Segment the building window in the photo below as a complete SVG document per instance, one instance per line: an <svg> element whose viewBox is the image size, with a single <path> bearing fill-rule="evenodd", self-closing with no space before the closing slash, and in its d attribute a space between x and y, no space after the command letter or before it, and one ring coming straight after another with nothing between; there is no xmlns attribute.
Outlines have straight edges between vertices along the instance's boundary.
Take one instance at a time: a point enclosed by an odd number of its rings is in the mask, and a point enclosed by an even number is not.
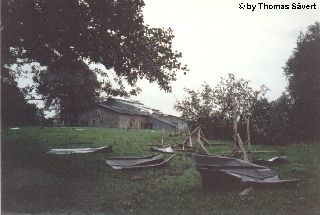
<svg viewBox="0 0 320 215"><path fill-rule="evenodd" d="M104 119L102 119L104 118L100 119L100 125L104 125Z"/></svg>
<svg viewBox="0 0 320 215"><path fill-rule="evenodd" d="M145 123L141 122L141 127L139 128L143 129L144 128L144 124Z"/></svg>
<svg viewBox="0 0 320 215"><path fill-rule="evenodd" d="M101 115L101 111L98 107L96 110L96 116L100 116Z"/></svg>
<svg viewBox="0 0 320 215"><path fill-rule="evenodd" d="M129 125L130 128L132 128L132 122L130 122Z"/></svg>
<svg viewBox="0 0 320 215"><path fill-rule="evenodd" d="M95 126L96 122L95 118L93 121L92 119L92 125Z"/></svg>

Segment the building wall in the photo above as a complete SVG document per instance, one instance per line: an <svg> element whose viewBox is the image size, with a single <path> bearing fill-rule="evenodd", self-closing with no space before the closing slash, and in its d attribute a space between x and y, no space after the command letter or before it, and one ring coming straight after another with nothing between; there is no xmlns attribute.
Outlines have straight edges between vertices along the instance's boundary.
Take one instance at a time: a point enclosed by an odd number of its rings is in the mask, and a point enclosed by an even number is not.
<svg viewBox="0 0 320 215"><path fill-rule="evenodd" d="M104 127L117 128L119 123L118 124L119 118L119 114L115 112L97 106L97 107L91 109L85 112L79 116L78 122L80 126L100 127Z"/></svg>
<svg viewBox="0 0 320 215"><path fill-rule="evenodd" d="M175 131L175 126L169 124L164 122L151 117L150 116L148 121L150 125L150 128L155 129L163 129L167 131L173 131L171 132Z"/></svg>
<svg viewBox="0 0 320 215"><path fill-rule="evenodd" d="M78 124L81 126L99 127L120 128L132 128L139 129L150 128L150 127L148 123L148 117L146 116L128 115L123 114L119 114L116 112L98 106L96 107L91 109L85 112L79 116L78 120Z"/></svg>
<svg viewBox="0 0 320 215"><path fill-rule="evenodd" d="M149 116L129 115L124 114L120 114L114 111L104 108L100 106L96 106L96 107L89 110L80 115L78 119L78 125L81 126L100 127L119 128L123 128L128 129L126 128L143 129L164 129L168 131L172 131L172 132L176 131L176 127L179 131L179 124L175 123L167 123Z"/></svg>
<svg viewBox="0 0 320 215"><path fill-rule="evenodd" d="M118 128L129 128L129 115L119 115Z"/></svg>
<svg viewBox="0 0 320 215"><path fill-rule="evenodd" d="M156 117L162 119L167 122L169 122L169 124L171 124L175 125L176 129L176 131L185 131L183 130L187 129L187 123L182 119L178 117L170 115L163 115L155 114Z"/></svg>
<svg viewBox="0 0 320 215"><path fill-rule="evenodd" d="M118 127L121 128L129 128L142 129L149 128L148 125L148 121L146 116L128 115L120 114L119 116L119 120Z"/></svg>
<svg viewBox="0 0 320 215"><path fill-rule="evenodd" d="M148 128L149 128L148 121L147 117L146 116L142 116L130 115L129 118L129 128L143 129Z"/></svg>

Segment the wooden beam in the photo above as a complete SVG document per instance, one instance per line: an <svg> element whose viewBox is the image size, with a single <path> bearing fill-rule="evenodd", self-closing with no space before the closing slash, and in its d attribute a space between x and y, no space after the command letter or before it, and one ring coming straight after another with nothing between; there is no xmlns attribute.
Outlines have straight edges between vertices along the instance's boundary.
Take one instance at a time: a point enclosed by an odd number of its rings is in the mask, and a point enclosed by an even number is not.
<svg viewBox="0 0 320 215"><path fill-rule="evenodd" d="M190 136L191 134L191 136L195 134L200 126L199 124L191 133ZM189 140L188 136L182 144L185 145Z"/></svg>
<svg viewBox="0 0 320 215"><path fill-rule="evenodd" d="M210 145L208 141L205 137L203 132L201 128L199 128L200 130L200 135L202 136L200 136L204 142L208 145Z"/></svg>
<svg viewBox="0 0 320 215"><path fill-rule="evenodd" d="M197 141L202 148L208 156L209 154L209 153L207 149L206 149L201 141L201 139L200 135L201 137L200 133L200 129L198 129L198 136Z"/></svg>
<svg viewBox="0 0 320 215"><path fill-rule="evenodd" d="M189 146L192 147L192 139L190 131L190 129L188 133L189 137Z"/></svg>
<svg viewBox="0 0 320 215"><path fill-rule="evenodd" d="M277 153L277 151L249 151L246 153Z"/></svg>
<svg viewBox="0 0 320 215"><path fill-rule="evenodd" d="M164 136L164 127L162 130L161 143L161 145L164 145L163 134Z"/></svg>
<svg viewBox="0 0 320 215"><path fill-rule="evenodd" d="M246 151L243 145L243 143L239 134L240 133L237 134L238 144L243 154L243 158L245 161L249 161Z"/></svg>

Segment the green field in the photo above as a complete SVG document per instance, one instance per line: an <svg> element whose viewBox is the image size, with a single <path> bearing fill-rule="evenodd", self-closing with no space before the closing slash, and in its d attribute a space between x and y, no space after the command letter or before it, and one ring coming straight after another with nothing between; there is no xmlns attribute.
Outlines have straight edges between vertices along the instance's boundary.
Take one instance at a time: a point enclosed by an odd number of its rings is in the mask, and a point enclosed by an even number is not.
<svg viewBox="0 0 320 215"><path fill-rule="evenodd" d="M2 144L1 148L2 158L2 213L71 214L197 214L320 214L320 143L298 144L293 144L286 146L267 146L255 145L254 148L260 150L274 150L279 153L263 154L254 158L267 158L277 155L288 155L289 163L272 168L284 179L300 178L301 182L293 188L256 189L245 196L239 197L240 190L225 192L221 191L209 192L201 188L200 176L193 165L190 156L179 154L170 163L168 168L133 171L126 172L113 170L105 165L104 159L108 156L131 155L144 155L151 154L149 144L160 143L160 131L86 128L79 130L72 128L50 128L30 127L17 130L2 130ZM65 155L49 155L45 152L50 148L77 147L95 147L113 144L113 152L105 154ZM210 153L223 155L232 150L230 146L209 147ZM165 133L165 144L171 144L175 141L182 142L184 137L170 137L169 133Z"/></svg>

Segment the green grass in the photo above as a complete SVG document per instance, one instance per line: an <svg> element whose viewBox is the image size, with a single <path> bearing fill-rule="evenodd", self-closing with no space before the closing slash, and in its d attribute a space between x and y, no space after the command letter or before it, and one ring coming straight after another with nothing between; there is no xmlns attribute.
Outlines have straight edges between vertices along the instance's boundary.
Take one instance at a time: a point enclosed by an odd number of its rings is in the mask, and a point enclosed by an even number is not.
<svg viewBox="0 0 320 215"><path fill-rule="evenodd" d="M113 170L105 165L104 160L106 156L132 155L144 155L151 154L149 144L155 144L160 143L161 132L148 130L102 129L94 128L86 128L80 131L73 128L52 128L26 127L19 130L2 130L2 212L53 214L79 214L83 213L120 214L320 214L320 144L294 144L287 146L270 146L254 145L254 150L273 150L279 153L255 154L252 158L268 158L275 155L288 155L289 163L272 168L283 178L298 178L302 180L297 187L255 190L242 198L238 195L240 191L218 192L209 192L201 189L200 176L192 164L190 156L181 154L177 155L170 163L168 168L133 171L126 172ZM49 155L45 153L49 148L95 147L113 144L113 152L106 154L69 155ZM210 153L224 155L231 151L230 145L208 147ZM166 144L172 144L175 140L181 143L184 137L171 137L166 132L164 140ZM221 143L221 141L211 141L211 143Z"/></svg>

